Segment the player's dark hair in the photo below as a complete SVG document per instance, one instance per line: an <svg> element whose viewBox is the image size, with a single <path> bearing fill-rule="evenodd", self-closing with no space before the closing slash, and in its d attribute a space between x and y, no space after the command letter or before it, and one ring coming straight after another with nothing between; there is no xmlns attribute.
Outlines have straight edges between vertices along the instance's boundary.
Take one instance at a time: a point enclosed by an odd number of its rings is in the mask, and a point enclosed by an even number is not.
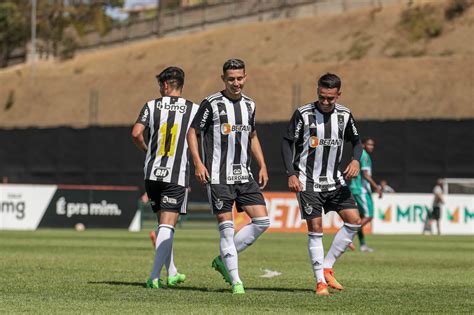
<svg viewBox="0 0 474 315"><path fill-rule="evenodd" d="M374 141L374 139L370 137L364 137L362 140L362 144L365 144L369 141Z"/></svg>
<svg viewBox="0 0 474 315"><path fill-rule="evenodd" d="M330 89L337 88L338 92L340 90L341 86L341 80L337 75L330 73L326 73L326 74L320 77L318 81L318 87L320 87Z"/></svg>
<svg viewBox="0 0 474 315"><path fill-rule="evenodd" d="M159 74L156 77L160 85L160 86L164 84L164 82L167 82L170 86L171 88L176 90L178 89L182 89L182 88L184 84L185 73L184 72L181 68L172 66L165 69Z"/></svg>
<svg viewBox="0 0 474 315"><path fill-rule="evenodd" d="M230 59L226 61L223 66L223 74L225 74L227 70L242 69L246 70L245 69L245 62L239 59Z"/></svg>

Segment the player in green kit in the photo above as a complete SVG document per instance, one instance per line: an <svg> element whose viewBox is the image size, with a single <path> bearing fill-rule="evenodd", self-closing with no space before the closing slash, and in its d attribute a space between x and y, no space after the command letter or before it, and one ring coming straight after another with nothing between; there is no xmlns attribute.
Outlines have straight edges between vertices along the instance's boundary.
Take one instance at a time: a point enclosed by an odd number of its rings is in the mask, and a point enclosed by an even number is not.
<svg viewBox="0 0 474 315"><path fill-rule="evenodd" d="M382 192L380 188L376 183L372 177L372 161L370 155L373 151L375 145L374 140L370 138L363 139L363 150L360 162L360 167L361 171L356 178L353 179L350 184L350 189L353 196L354 196L357 203L361 219L361 224L362 228L358 231L358 235L360 243L360 248L361 252L373 252L373 249L366 245L362 227L372 221L374 212L374 209L372 197L372 189L379 194L380 199L382 196Z"/></svg>

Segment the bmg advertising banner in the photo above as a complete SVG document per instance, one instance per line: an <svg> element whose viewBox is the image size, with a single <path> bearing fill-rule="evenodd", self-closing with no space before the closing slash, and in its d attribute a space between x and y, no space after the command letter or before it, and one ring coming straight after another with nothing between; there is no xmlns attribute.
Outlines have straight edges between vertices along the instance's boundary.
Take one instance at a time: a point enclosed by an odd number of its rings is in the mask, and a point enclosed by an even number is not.
<svg viewBox="0 0 474 315"><path fill-rule="evenodd" d="M139 197L138 187L108 186L36 185L5 185L0 185L0 229L19 230L34 230L40 227L55 227L62 228L73 227L80 222L87 228L128 228L136 231L140 226L140 215L137 211L137 201Z"/></svg>
<svg viewBox="0 0 474 315"><path fill-rule="evenodd" d="M421 234L423 229L426 218L432 207L433 198L433 194L400 194L385 194L382 199L378 199L375 194L373 197L375 210L373 224L373 234ZM440 226L441 234L474 234L474 195L444 195L445 203L441 209ZM435 224L433 224L433 232L437 233Z"/></svg>

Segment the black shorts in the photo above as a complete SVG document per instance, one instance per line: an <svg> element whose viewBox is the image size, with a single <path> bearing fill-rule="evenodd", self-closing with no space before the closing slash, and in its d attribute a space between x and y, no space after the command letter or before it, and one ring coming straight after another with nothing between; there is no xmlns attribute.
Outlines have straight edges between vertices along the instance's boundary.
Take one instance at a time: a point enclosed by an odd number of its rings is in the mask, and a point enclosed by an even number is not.
<svg viewBox="0 0 474 315"><path fill-rule="evenodd" d="M242 206L261 205L266 205L265 201L258 185L254 180L250 180L249 182L240 184L213 184L207 185L208 195L212 210L214 214L226 212L231 212L235 201L238 213L243 211Z"/></svg>
<svg viewBox="0 0 474 315"><path fill-rule="evenodd" d="M437 222L440 218L440 214L441 210L439 206L435 206L435 208L434 206L430 215L430 219L437 220Z"/></svg>
<svg viewBox="0 0 474 315"><path fill-rule="evenodd" d="M146 180L145 185L146 191L150 201L152 208L155 213L161 210L168 211L177 212L182 215L187 215L187 203L188 191L185 187L172 183L165 183L160 181Z"/></svg>
<svg viewBox="0 0 474 315"><path fill-rule="evenodd" d="M326 213L330 211L338 211L346 209L357 209L357 204L348 187L346 186L340 186L333 191L319 192L304 191L297 193L297 198L299 203L302 219L310 219L322 216L322 210Z"/></svg>

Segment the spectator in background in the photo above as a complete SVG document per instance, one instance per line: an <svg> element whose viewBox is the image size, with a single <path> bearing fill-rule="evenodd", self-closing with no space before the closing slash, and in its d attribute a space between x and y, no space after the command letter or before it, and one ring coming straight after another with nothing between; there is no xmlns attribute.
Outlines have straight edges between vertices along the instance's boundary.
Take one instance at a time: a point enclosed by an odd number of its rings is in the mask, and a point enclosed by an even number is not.
<svg viewBox="0 0 474 315"><path fill-rule="evenodd" d="M432 228L432 224L435 219L437 226L437 232L440 236L440 226L441 208L444 203L444 199L443 188L442 186L443 182L441 179L438 179L436 184L433 189L433 193L434 197L432 211L427 214L425 223L423 233L429 232L433 235Z"/></svg>
<svg viewBox="0 0 474 315"><path fill-rule="evenodd" d="M388 185L387 181L385 179L380 181L380 188L382 191L382 193L395 193L395 191L392 187Z"/></svg>

